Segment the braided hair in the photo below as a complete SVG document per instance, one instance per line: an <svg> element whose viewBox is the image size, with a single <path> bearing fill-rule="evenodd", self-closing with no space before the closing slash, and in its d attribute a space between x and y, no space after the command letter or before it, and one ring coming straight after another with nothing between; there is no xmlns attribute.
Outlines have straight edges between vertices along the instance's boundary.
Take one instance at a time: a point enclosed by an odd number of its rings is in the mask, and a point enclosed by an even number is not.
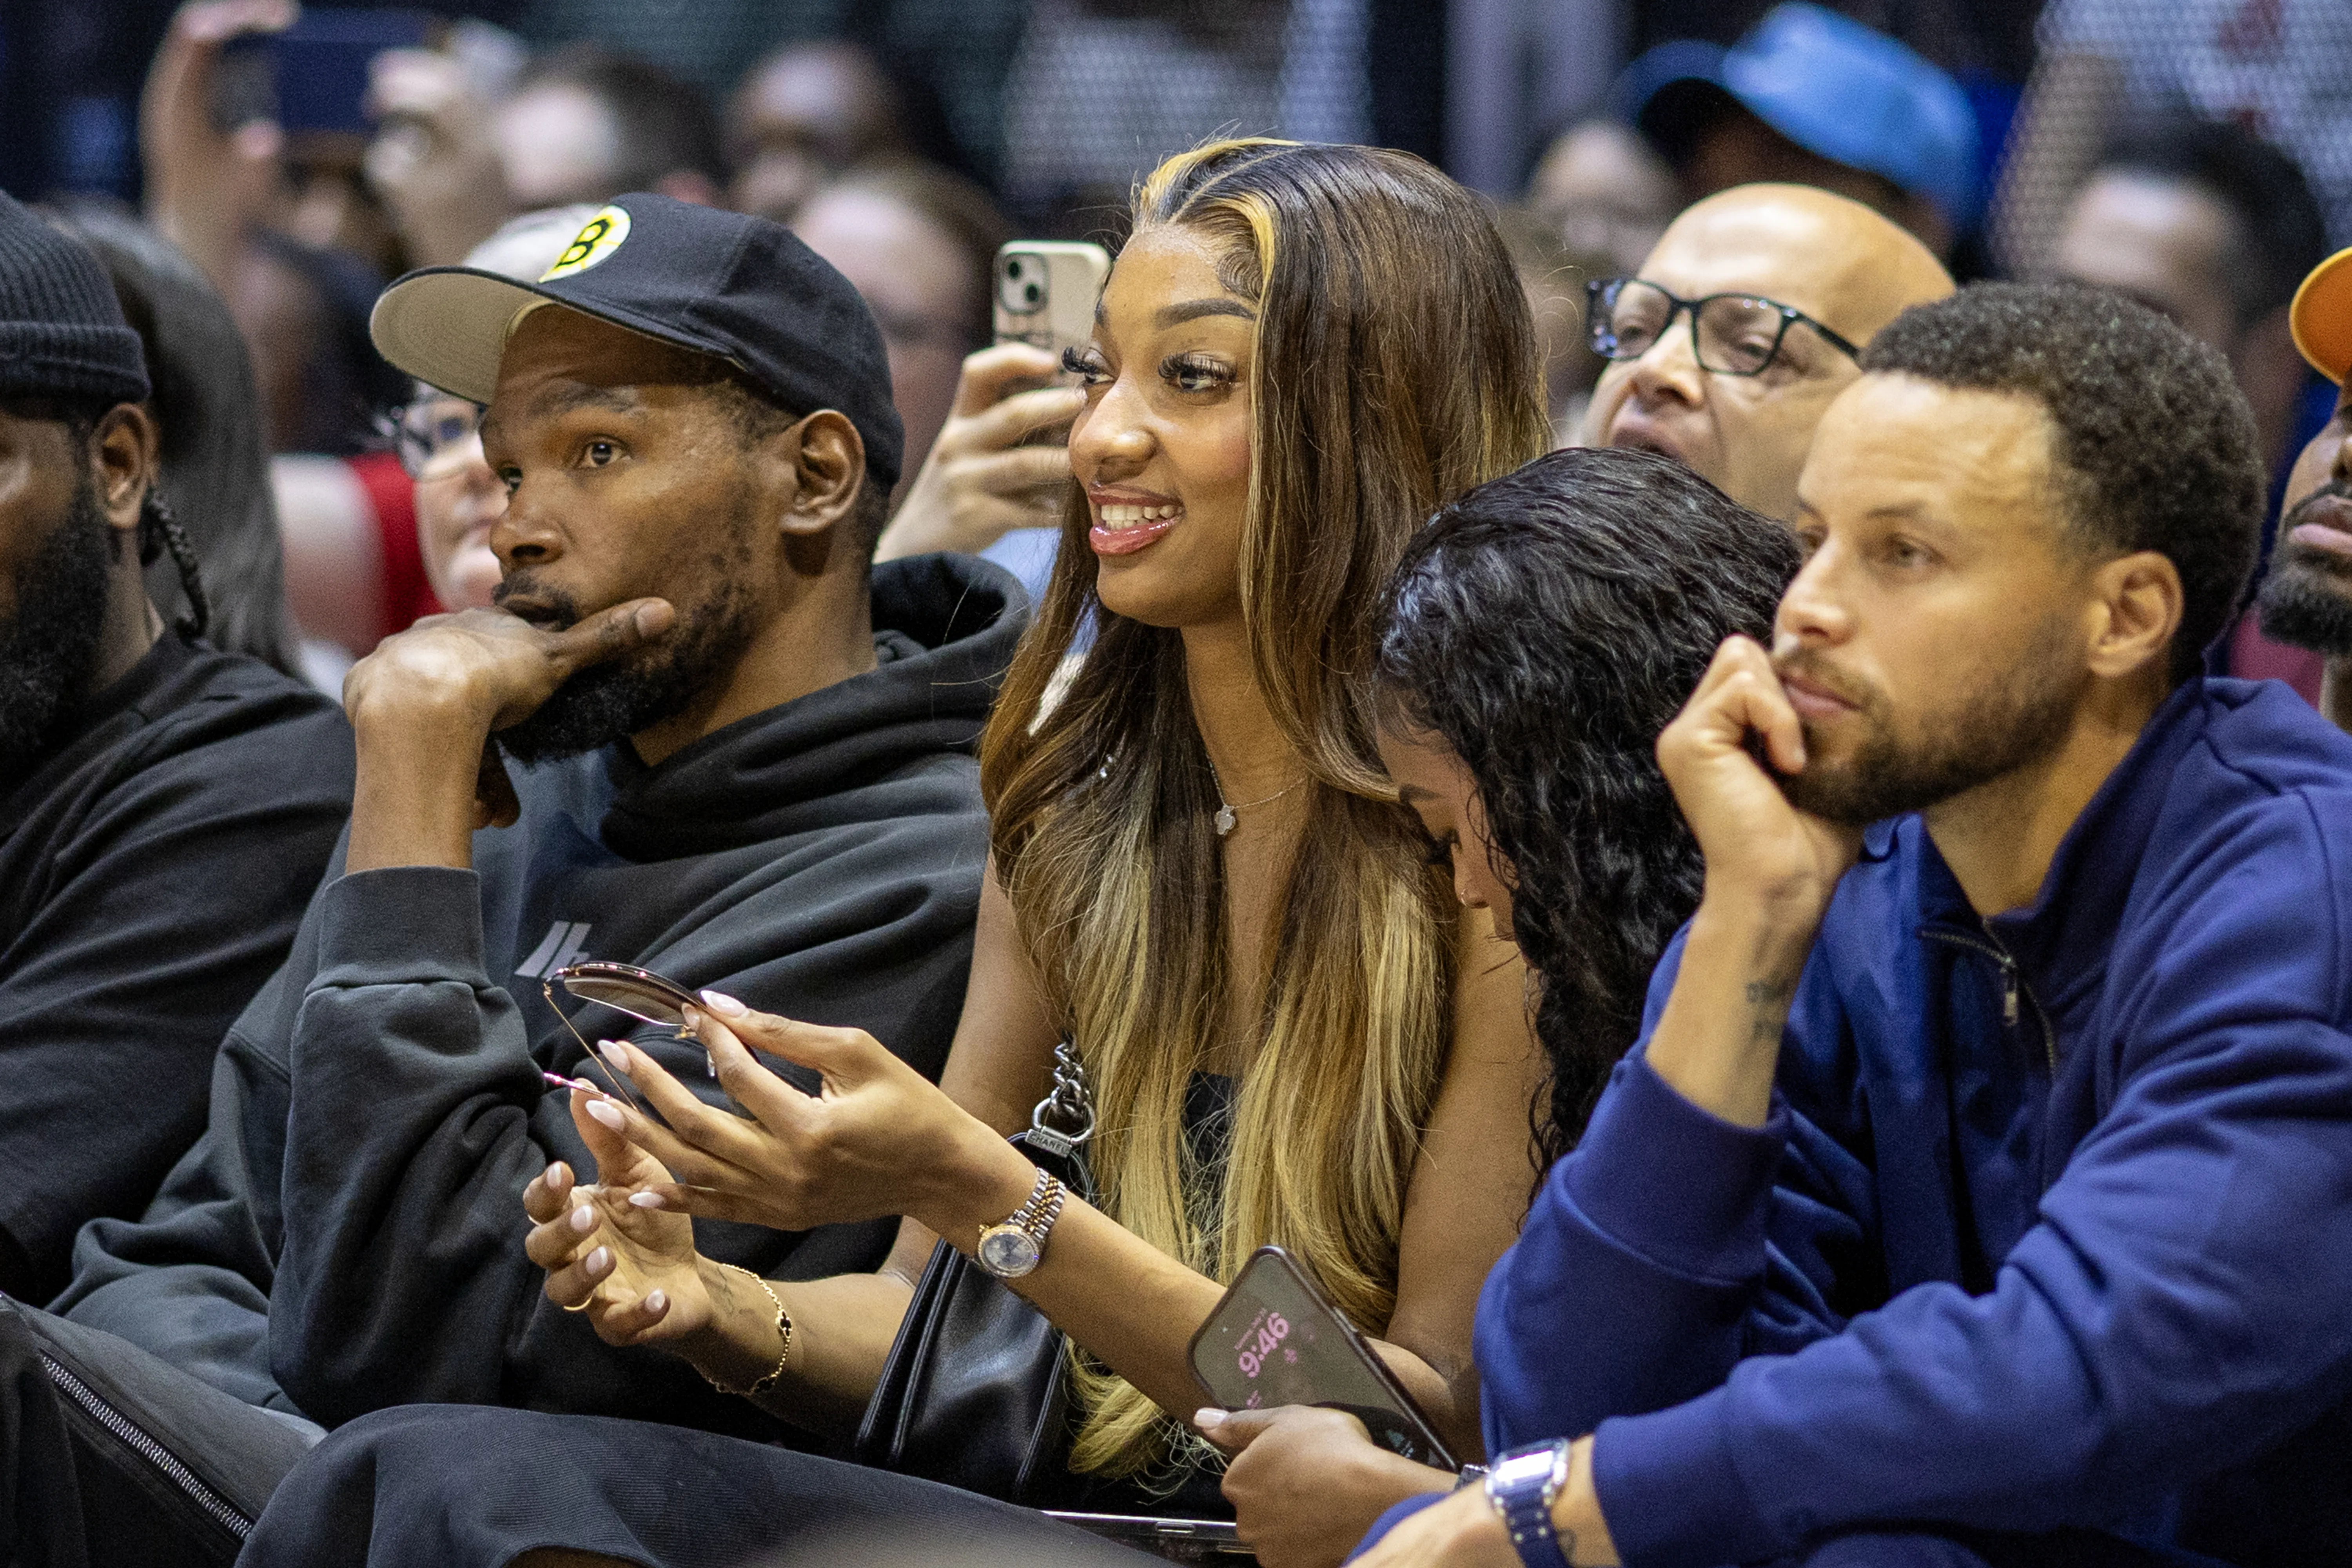
<svg viewBox="0 0 2352 1568"><path fill-rule="evenodd" d="M210 623L210 608L202 583L198 560L188 535L157 489L151 486L142 501L139 538L140 561L142 566L152 564L167 550L172 556L191 611L180 619L176 627L183 637L192 639L204 636Z"/></svg>

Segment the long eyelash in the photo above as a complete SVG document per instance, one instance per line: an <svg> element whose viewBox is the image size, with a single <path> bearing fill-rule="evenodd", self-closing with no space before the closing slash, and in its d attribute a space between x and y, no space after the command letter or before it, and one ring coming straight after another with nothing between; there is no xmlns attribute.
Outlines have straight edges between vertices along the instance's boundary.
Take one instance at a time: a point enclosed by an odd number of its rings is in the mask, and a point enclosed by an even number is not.
<svg viewBox="0 0 2352 1568"><path fill-rule="evenodd" d="M1433 866L1451 866L1455 840L1453 835L1442 839L1425 836L1424 863Z"/></svg>
<svg viewBox="0 0 2352 1568"><path fill-rule="evenodd" d="M1220 363L1197 354L1186 353L1172 356L1162 362L1160 368L1162 376L1172 379L1181 376L1196 376L1224 384L1233 384L1235 375L1231 368Z"/></svg>
<svg viewBox="0 0 2352 1568"><path fill-rule="evenodd" d="M1060 362L1063 369L1070 374L1083 375L1092 373L1096 368L1097 363L1091 353L1075 345L1068 345L1062 350Z"/></svg>

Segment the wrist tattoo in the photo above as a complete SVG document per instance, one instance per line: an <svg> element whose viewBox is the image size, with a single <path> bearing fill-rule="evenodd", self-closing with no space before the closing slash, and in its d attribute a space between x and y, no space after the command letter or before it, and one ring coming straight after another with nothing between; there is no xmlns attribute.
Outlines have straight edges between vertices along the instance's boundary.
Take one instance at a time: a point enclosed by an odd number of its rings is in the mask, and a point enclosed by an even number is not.
<svg viewBox="0 0 2352 1568"><path fill-rule="evenodd" d="M1753 1005L1760 1006L1786 1003L1793 997L1793 985L1790 983L1767 979L1748 982L1745 988L1745 995L1748 1002Z"/></svg>

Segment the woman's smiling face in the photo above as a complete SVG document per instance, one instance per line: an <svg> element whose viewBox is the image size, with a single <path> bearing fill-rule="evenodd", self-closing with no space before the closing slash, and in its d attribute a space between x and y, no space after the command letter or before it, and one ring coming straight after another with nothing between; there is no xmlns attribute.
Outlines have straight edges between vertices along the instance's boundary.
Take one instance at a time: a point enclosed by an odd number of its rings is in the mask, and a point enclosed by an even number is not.
<svg viewBox="0 0 2352 1568"><path fill-rule="evenodd" d="M1087 404L1073 427L1069 444L1074 470L1087 494L1101 602L1113 613L1160 626L1200 626L1239 617L1239 557L1249 494L1252 459L1251 367L1256 304L1219 279L1220 251L1191 228L1163 225L1142 229L1125 247L1105 289L1091 344L1069 357L1087 390Z"/></svg>

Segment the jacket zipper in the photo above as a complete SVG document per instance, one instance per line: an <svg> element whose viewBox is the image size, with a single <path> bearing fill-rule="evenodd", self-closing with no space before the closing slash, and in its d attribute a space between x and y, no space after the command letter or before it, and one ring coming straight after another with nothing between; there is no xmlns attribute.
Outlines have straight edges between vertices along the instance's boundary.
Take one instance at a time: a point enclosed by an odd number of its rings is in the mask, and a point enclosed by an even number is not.
<svg viewBox="0 0 2352 1568"><path fill-rule="evenodd" d="M2020 994L2032 1005L2040 1028L2049 1076L2054 1080L2058 1068L2053 1030L2037 998L2022 982L2016 960L1988 933L1983 940L1960 932L1922 928L1921 936L1973 950L1993 960L2000 970L2003 990L2003 1020L2006 1026L2015 1027L2021 1019Z"/></svg>
<svg viewBox="0 0 2352 1568"><path fill-rule="evenodd" d="M40 1358L53 1383L89 1416L160 1471L200 1509L242 1542L249 1537L253 1521L196 1476L187 1466L53 1357L43 1352Z"/></svg>

